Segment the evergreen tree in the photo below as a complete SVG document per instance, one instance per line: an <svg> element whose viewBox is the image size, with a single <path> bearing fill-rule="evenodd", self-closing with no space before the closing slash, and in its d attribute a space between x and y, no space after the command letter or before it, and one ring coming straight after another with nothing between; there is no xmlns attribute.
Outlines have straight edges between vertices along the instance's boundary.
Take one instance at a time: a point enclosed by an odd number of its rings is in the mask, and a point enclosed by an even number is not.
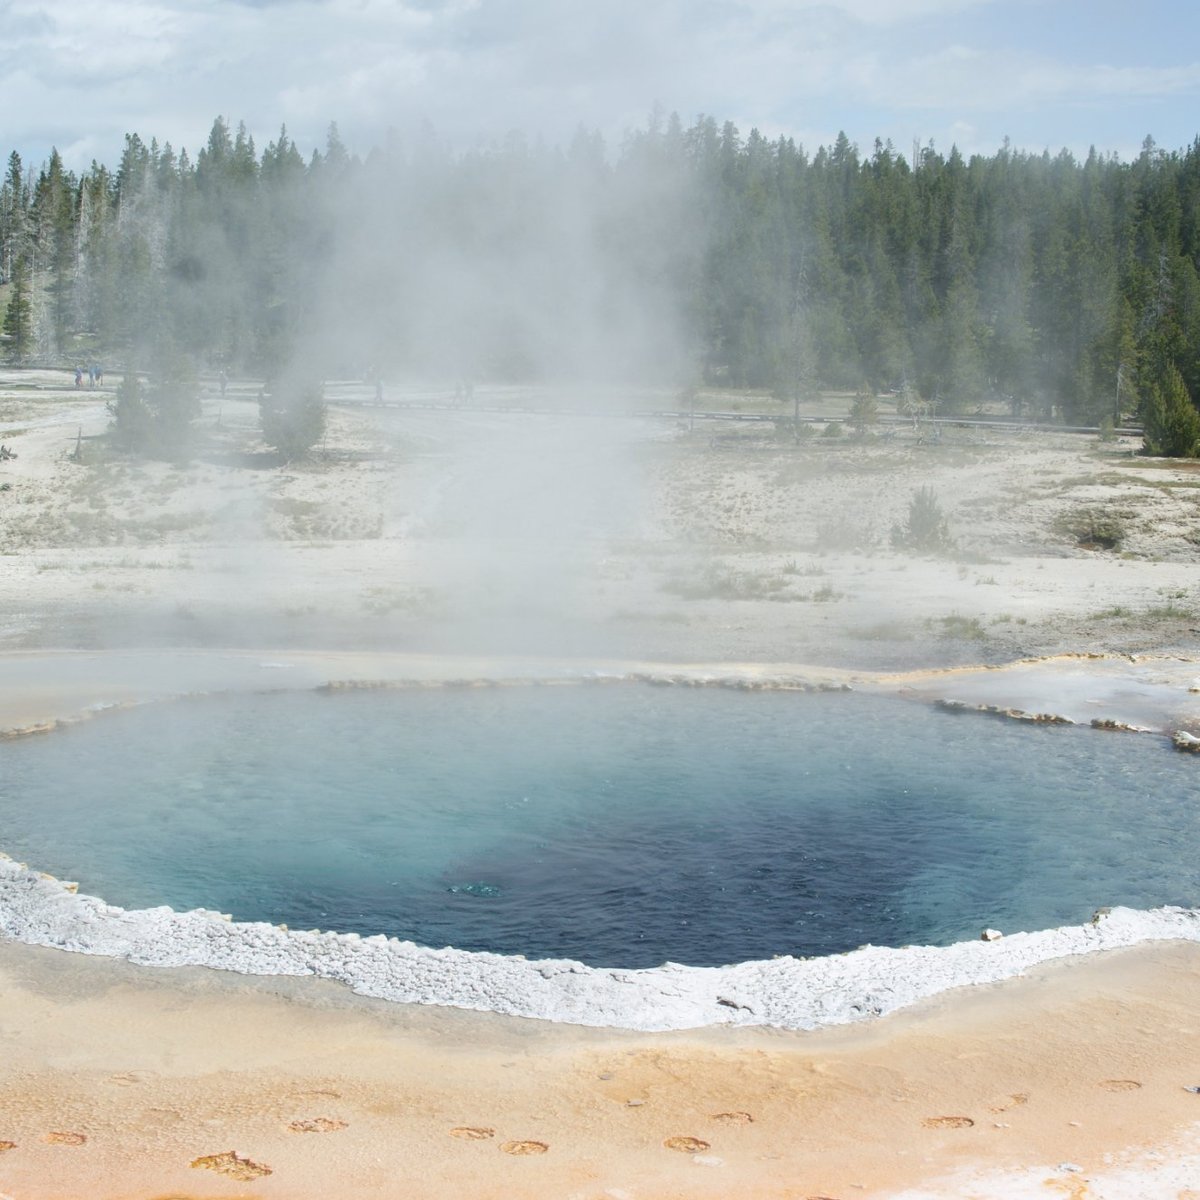
<svg viewBox="0 0 1200 1200"><path fill-rule="evenodd" d="M0 278L7 279L12 276L17 258L25 252L28 233L28 214L29 200L21 157L14 151L10 154L6 173L0 188Z"/></svg>
<svg viewBox="0 0 1200 1200"><path fill-rule="evenodd" d="M939 411L992 401L1085 424L1132 409L1151 380L1165 404L1167 365L1178 371L1189 395L1200 395L1200 141L1170 154L1148 141L1136 161L1002 150L990 157L939 153L931 142L908 160L880 141L867 157L844 135L816 151L703 115L689 127L659 112L614 149L582 129L563 152L514 138L453 155L429 131L408 150L393 139L360 162L332 126L309 167L284 128L259 156L249 130L218 117L197 157L130 132L114 169L98 163L76 180L55 152L36 174L13 153L0 186L0 277L11 286L2 316L20 335L21 355L82 343L106 358L149 362L156 345L175 344L193 360L282 376L296 344L311 350L314 375L392 365L451 379L462 372L514 379L565 373L677 378L684 360L701 363L708 382L769 389L785 404L827 388L918 386Z"/></svg>
<svg viewBox="0 0 1200 1200"><path fill-rule="evenodd" d="M879 415L878 401L869 384L865 383L859 387L849 410L849 421L860 437L865 437L868 431L878 423Z"/></svg>
<svg viewBox="0 0 1200 1200"><path fill-rule="evenodd" d="M5 310L3 328L9 339L9 359L18 363L25 361L31 349L33 336L33 314L31 294L31 273L27 258L21 257L14 262L9 300Z"/></svg>
<svg viewBox="0 0 1200 1200"><path fill-rule="evenodd" d="M154 434L154 415L146 400L145 391L136 370L127 368L116 390L116 399L108 403L108 410L112 417L109 430L115 444L121 449L132 452L146 451L153 444Z"/></svg>
<svg viewBox="0 0 1200 1200"><path fill-rule="evenodd" d="M134 368L127 369L117 390L116 401L108 406L113 418L109 428L115 443L126 451L171 459L184 459L191 448L194 421L200 410L196 375L186 357L173 347L160 346L155 349L155 369L147 382L143 382Z"/></svg>
<svg viewBox="0 0 1200 1200"><path fill-rule="evenodd" d="M55 148L35 187L33 206L36 240L48 264L50 277L51 321L54 349L61 353L67 345L74 289L75 253L75 180L64 170L61 158Z"/></svg>
<svg viewBox="0 0 1200 1200"><path fill-rule="evenodd" d="M279 452L284 461L289 462L305 455L324 437L327 413L322 383L291 372L284 382L263 393L259 405L263 441Z"/></svg>
<svg viewBox="0 0 1200 1200"><path fill-rule="evenodd" d="M1188 393L1183 377L1177 368L1168 364L1144 391L1142 413L1145 452L1154 455L1173 457L1197 457L1200 453L1200 414Z"/></svg>

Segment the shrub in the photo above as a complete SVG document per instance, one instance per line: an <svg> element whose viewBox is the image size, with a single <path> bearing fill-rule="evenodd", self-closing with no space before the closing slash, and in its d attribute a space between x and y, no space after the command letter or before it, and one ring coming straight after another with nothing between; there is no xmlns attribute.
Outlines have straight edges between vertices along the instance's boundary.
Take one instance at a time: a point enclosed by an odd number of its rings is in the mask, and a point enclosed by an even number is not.
<svg viewBox="0 0 1200 1200"><path fill-rule="evenodd" d="M305 454L324 437L326 423L326 409L322 384L314 381L302 382L293 380L285 382L260 396L259 407L263 440L279 452L286 462Z"/></svg>
<svg viewBox="0 0 1200 1200"><path fill-rule="evenodd" d="M144 384L134 368L126 371L117 389L116 400L107 405L112 418L110 429L114 442L122 449L138 453L173 458L185 455L191 442L193 421L200 411L195 375L188 363L180 357L163 356L159 370Z"/></svg>
<svg viewBox="0 0 1200 1200"><path fill-rule="evenodd" d="M865 383L858 391L849 409L849 420L860 437L864 437L870 427L878 423L879 417L878 399Z"/></svg>
<svg viewBox="0 0 1200 1200"><path fill-rule="evenodd" d="M1126 535L1126 528L1119 516L1101 510L1091 509L1080 509L1057 518L1054 523L1055 531L1074 540L1078 546L1085 549L1118 550Z"/></svg>
<svg viewBox="0 0 1200 1200"><path fill-rule="evenodd" d="M1200 454L1200 414L1193 403L1181 374L1173 365L1168 365L1150 385L1143 398L1142 411L1144 434L1144 449L1147 454L1171 457L1195 457Z"/></svg>
<svg viewBox="0 0 1200 1200"><path fill-rule="evenodd" d="M948 550L954 545L949 534L948 523L934 490L927 485L916 489L910 500L905 524L892 526L891 542L896 549L908 549L923 552L936 552Z"/></svg>

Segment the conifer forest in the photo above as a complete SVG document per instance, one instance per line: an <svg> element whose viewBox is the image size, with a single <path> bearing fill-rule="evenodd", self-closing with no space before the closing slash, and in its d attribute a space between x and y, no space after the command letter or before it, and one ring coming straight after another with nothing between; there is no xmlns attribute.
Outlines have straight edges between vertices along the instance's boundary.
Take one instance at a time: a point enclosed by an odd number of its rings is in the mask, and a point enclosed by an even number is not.
<svg viewBox="0 0 1200 1200"><path fill-rule="evenodd" d="M196 155L129 133L119 161L70 172L56 151L40 166L11 153L0 192L0 308L7 361L70 366L96 358L114 369L163 370L169 361L272 378L301 358L318 377L620 381L684 389L706 385L768 390L786 402L829 388L914 394L946 414L999 405L1016 416L1088 425L1130 417L1192 427L1200 388L1200 138L1182 150L1161 150L1148 138L1136 159L1003 149L989 156L876 143L867 154L843 135L814 151L703 117L691 125L657 115L614 147L584 129L564 148L531 143L518 135L478 150L449 152L433 136L352 156L331 125L325 146L306 157L284 130L260 152L248 130L219 118Z"/></svg>

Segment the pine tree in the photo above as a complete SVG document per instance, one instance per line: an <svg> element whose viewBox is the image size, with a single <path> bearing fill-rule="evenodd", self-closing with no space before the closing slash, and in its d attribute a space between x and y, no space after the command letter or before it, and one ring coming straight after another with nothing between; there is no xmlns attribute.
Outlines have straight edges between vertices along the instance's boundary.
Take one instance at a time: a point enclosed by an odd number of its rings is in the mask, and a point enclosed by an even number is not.
<svg viewBox="0 0 1200 1200"><path fill-rule="evenodd" d="M145 451L152 443L154 434L154 416L146 400L143 386L136 370L127 368L116 391L116 400L108 403L108 410L112 417L109 429L115 444L121 449L133 452Z"/></svg>
<svg viewBox="0 0 1200 1200"><path fill-rule="evenodd" d="M326 408L322 384L316 380L303 378L292 371L283 383L274 386L260 398L260 422L264 442L279 452L284 461L289 462L303 456L324 437L326 425Z"/></svg>
<svg viewBox="0 0 1200 1200"><path fill-rule="evenodd" d="M191 448L194 420L199 414L198 388L195 373L186 357L173 347L161 345L154 350L155 369L148 382L143 383L136 369L127 368L117 391L117 400L108 406L113 418L109 428L115 443L121 448L135 453L171 459L183 459Z"/></svg>
<svg viewBox="0 0 1200 1200"><path fill-rule="evenodd" d="M28 214L29 200L21 157L14 150L10 155L7 169L3 182L0 186L0 279L9 277L14 273L16 260L25 252L28 233Z"/></svg>
<svg viewBox="0 0 1200 1200"><path fill-rule="evenodd" d="M864 383L859 388L849 410L849 421L860 437L865 437L869 429L878 423L879 411L877 398L869 384Z"/></svg>
<svg viewBox="0 0 1200 1200"><path fill-rule="evenodd" d="M74 287L76 217L74 196L76 181L64 168L58 152L54 148L47 167L39 177L34 193L33 210L37 247L50 269L49 291L51 302L50 324L53 334L54 348L61 353L67 344Z"/></svg>
<svg viewBox="0 0 1200 1200"><path fill-rule="evenodd" d="M23 256L15 261L11 281L11 292L4 316L3 331L9 338L9 358L15 362L23 362L28 357L33 337L33 315L31 291L31 274L27 258Z"/></svg>
<svg viewBox="0 0 1200 1200"><path fill-rule="evenodd" d="M1183 377L1176 367L1168 364L1144 391L1142 410L1145 453L1169 457L1200 457L1200 414L1188 393Z"/></svg>
<svg viewBox="0 0 1200 1200"><path fill-rule="evenodd" d="M921 148L911 162L880 142L865 159L845 135L814 151L703 116L689 129L660 112L617 149L582 130L562 153L514 137L499 146L455 155L426 135L407 151L394 140L360 161L331 126L311 169L283 129L256 162L255 140L244 126L218 117L197 159L130 132L116 170L96 164L76 182L55 153L37 175L12 154L0 185L0 284L25 271L0 314L27 357L46 331L61 348L83 334L104 358L147 361L154 344L176 343L194 360L280 374L298 343L312 346L317 377L336 366L404 365L417 369L523 376L553 367L623 363L630 372L670 374L678 357L702 364L708 381L773 389L785 403L819 388L892 387L911 379L940 411L990 398L1088 424L1137 403L1136 383L1158 382L1148 410L1175 394L1162 372L1172 365L1190 395L1200 396L1200 138L1182 152L1166 153L1149 141L1136 161L1001 151L990 158Z"/></svg>

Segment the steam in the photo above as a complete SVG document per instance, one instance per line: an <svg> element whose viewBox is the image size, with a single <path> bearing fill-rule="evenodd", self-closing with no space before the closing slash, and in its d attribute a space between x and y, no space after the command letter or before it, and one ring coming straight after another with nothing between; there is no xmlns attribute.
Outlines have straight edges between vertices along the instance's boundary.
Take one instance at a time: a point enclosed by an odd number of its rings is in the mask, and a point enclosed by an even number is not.
<svg viewBox="0 0 1200 1200"><path fill-rule="evenodd" d="M439 381L445 386L474 381L573 384L583 381L676 383L686 367L687 332L679 301L688 280L698 274L702 248L691 220L682 220L689 205L681 182L652 157L626 156L610 165L599 142L581 132L568 154L526 148L518 139L493 152L453 157L433 144L409 155L397 150L370 158L353 188L338 189L338 206L330 212L333 248L311 321L328 354L369 364L385 375Z"/></svg>
<svg viewBox="0 0 1200 1200"><path fill-rule="evenodd" d="M379 556L393 568L392 599L421 611L441 649L568 650L581 645L572 632L587 622L609 543L637 535L644 496L640 447L657 431L628 417L631 408L673 406L679 389L696 371L694 317L682 300L701 268L705 244L685 173L657 131L646 133L611 162L599 137L580 132L567 150L525 147L518 139L488 150L453 156L430 138L408 150L394 146L357 164L333 139L309 178L315 208L301 217L316 233L314 263L288 269L299 285L286 299L286 356L275 372L282 377L318 374L328 381L331 400L433 401L444 409L436 414L381 408L362 412L391 454L381 504ZM269 552L236 568L244 586L287 569ZM249 299L225 298L230 309L250 309Z"/></svg>

